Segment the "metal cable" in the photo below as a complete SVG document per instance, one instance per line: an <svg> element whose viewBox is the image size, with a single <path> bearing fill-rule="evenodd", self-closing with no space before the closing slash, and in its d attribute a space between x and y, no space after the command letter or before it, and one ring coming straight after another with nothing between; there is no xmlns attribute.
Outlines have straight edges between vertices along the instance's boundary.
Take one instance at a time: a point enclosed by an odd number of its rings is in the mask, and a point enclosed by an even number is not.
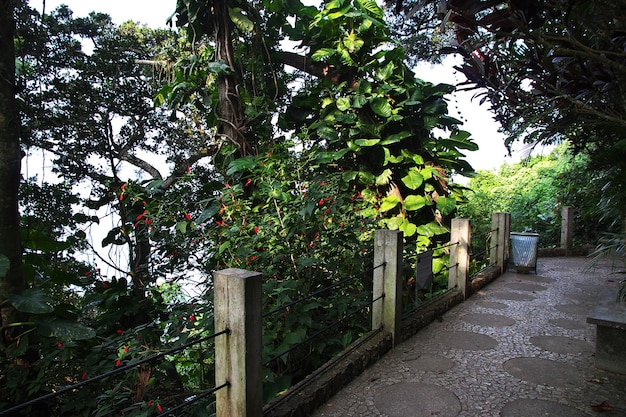
<svg viewBox="0 0 626 417"><path fill-rule="evenodd" d="M360 276L373 271L377 269L386 265L386 262L381 264L368 270L363 271L329 286L315 291L314 292L299 299L285 304L275 309L263 314L262 317L265 318L269 316L279 312L287 309L292 306L312 298L346 283L354 280Z"/></svg>
<svg viewBox="0 0 626 417"><path fill-rule="evenodd" d="M263 366L267 366L283 356L308 343L315 338L321 334L352 317L366 308L371 307L374 302L384 297L384 294L378 298L349 314L319 330L308 338L300 342L270 359L263 363Z"/></svg>
<svg viewBox="0 0 626 417"><path fill-rule="evenodd" d="M179 405L169 410L164 412L157 415L157 417L164 416L170 416L175 412L187 407L209 396L222 389L231 385L228 381L223 384L219 386L217 386L210 390L194 396L194 398Z"/></svg>
<svg viewBox="0 0 626 417"><path fill-rule="evenodd" d="M185 349L196 344L209 340L221 335L231 333L229 328L224 330L202 338L168 350L120 367L116 369L69 386L17 405L5 410L0 411L0 416L6 415L51 398L57 397L66 393L83 387L90 384L114 375L125 372L145 363L151 362Z"/></svg>

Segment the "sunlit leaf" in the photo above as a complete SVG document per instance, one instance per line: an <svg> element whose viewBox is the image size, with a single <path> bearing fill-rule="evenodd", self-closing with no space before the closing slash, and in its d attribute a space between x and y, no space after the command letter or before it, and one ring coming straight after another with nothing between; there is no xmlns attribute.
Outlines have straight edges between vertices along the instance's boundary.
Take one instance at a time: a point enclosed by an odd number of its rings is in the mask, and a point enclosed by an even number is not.
<svg viewBox="0 0 626 417"><path fill-rule="evenodd" d="M390 117L392 112L392 107L388 99L383 97L375 98L371 103L371 107L374 112L379 115L383 117Z"/></svg>
<svg viewBox="0 0 626 417"><path fill-rule="evenodd" d="M385 169L381 174L376 177L376 182L375 180L376 185L386 185L390 183L392 175L392 171L389 169Z"/></svg>
<svg viewBox="0 0 626 417"><path fill-rule="evenodd" d="M243 32L250 33L254 30L254 24L243 12L241 8L229 8L228 10L230 18L237 28Z"/></svg>
<svg viewBox="0 0 626 417"><path fill-rule="evenodd" d="M444 215L447 215L453 212L456 207L456 201L454 198L444 197L439 197L436 202L436 206L439 211Z"/></svg>
<svg viewBox="0 0 626 417"><path fill-rule="evenodd" d="M400 229L404 235L404 237L410 237L414 235L417 231L417 226L407 220L406 220L401 224Z"/></svg>
<svg viewBox="0 0 626 417"><path fill-rule="evenodd" d="M420 172L415 167L411 167L407 175L402 178L402 182L410 189L415 190L419 188L422 184L424 179Z"/></svg>
<svg viewBox="0 0 626 417"><path fill-rule="evenodd" d="M430 223L423 225L418 226L417 231L420 235L424 235L430 237L432 237L450 232L445 227L436 222L430 222Z"/></svg>
<svg viewBox="0 0 626 417"><path fill-rule="evenodd" d="M336 104L337 108L341 111L345 111L351 108L350 97L341 97L337 99Z"/></svg>
<svg viewBox="0 0 626 417"><path fill-rule="evenodd" d="M326 48L322 48L317 50L311 55L311 59L314 61L321 61L333 55L337 52L336 49Z"/></svg>
<svg viewBox="0 0 626 417"><path fill-rule="evenodd" d="M400 199L396 196L390 196L384 197L381 204L380 209L381 212L385 212L389 211L393 209L400 203Z"/></svg>
<svg viewBox="0 0 626 417"><path fill-rule="evenodd" d="M354 141L358 146L363 147L368 147L373 146L379 143L380 141L380 139L358 139Z"/></svg>
<svg viewBox="0 0 626 417"><path fill-rule="evenodd" d="M417 195L407 195L404 200L404 208L408 211L413 211L421 209L429 203L429 200L425 196Z"/></svg>
<svg viewBox="0 0 626 417"><path fill-rule="evenodd" d="M385 145L394 144L392 143L397 143L410 136L411 136L411 133L407 131L402 132L390 135L383 140L382 140L380 144L384 146Z"/></svg>

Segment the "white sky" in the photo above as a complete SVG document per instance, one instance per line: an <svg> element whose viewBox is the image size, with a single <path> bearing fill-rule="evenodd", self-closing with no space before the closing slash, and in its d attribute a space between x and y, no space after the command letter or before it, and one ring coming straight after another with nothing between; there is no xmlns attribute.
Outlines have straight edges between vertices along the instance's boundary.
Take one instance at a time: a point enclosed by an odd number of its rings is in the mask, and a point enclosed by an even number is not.
<svg viewBox="0 0 626 417"><path fill-rule="evenodd" d="M505 162L517 162L517 157L507 157L503 135L498 132L498 125L493 119L486 106L479 106L478 101L471 101L472 92L461 92L449 97L449 112L454 117L458 117L457 108L465 122L462 128L470 132L473 138L479 146L480 150L467 155L467 159L476 170L491 170L497 168ZM175 12L176 0L64 0L30 0L30 5L41 11L45 3L46 12L50 12L61 4L67 4L74 13L75 18L85 16L92 11L108 13L116 24L120 24L128 20L138 21L152 27L167 27L166 21ZM426 64L419 66L416 70L417 76L425 81L454 84L463 79L462 74L456 78L453 70L454 58L450 57L445 59L442 65L433 66Z"/></svg>

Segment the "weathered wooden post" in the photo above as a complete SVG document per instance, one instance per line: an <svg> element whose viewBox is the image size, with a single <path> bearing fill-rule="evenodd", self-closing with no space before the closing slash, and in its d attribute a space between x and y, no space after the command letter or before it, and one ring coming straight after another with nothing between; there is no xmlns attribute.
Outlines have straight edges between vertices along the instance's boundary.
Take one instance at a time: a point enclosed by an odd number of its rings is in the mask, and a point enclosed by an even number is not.
<svg viewBox="0 0 626 417"><path fill-rule="evenodd" d="M499 266L501 274L506 271L509 252L510 218L510 213L494 212L492 215L492 232L490 256L491 263Z"/></svg>
<svg viewBox="0 0 626 417"><path fill-rule="evenodd" d="M467 281L469 273L470 257L469 247L471 240L471 232L469 219L453 218L451 225L451 242L453 245L451 248L450 258L449 289L456 288L463 293L465 298L467 295Z"/></svg>
<svg viewBox="0 0 626 417"><path fill-rule="evenodd" d="M384 264L386 266L375 268L373 278L373 297L375 301L372 307L372 329L378 329L382 327L392 334L393 346L400 341L401 307L403 235L402 231L380 230L375 230L374 267Z"/></svg>
<svg viewBox="0 0 626 417"><path fill-rule="evenodd" d="M231 333L215 338L215 369L216 387L228 382L229 386L216 392L216 417L262 417L263 402L262 387L262 281L260 273L231 268L215 272L214 276L215 331L229 329Z"/></svg>
<svg viewBox="0 0 626 417"><path fill-rule="evenodd" d="M561 241L561 247L565 249L565 256L572 256L573 250L573 240L574 218L574 211L573 207L569 206L564 206L562 209Z"/></svg>

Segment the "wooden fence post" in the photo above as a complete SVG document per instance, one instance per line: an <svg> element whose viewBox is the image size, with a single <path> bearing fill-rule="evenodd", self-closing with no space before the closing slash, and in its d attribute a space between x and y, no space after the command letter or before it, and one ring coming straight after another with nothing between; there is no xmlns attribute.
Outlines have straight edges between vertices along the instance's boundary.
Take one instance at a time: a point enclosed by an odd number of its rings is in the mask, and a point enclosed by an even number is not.
<svg viewBox="0 0 626 417"><path fill-rule="evenodd" d="M470 222L469 219L453 218L451 225L451 243L454 244L451 248L450 256L449 289L457 287L463 294L465 298L467 295L467 281L469 273L470 257L469 248L471 236Z"/></svg>
<svg viewBox="0 0 626 417"><path fill-rule="evenodd" d="M506 271L509 253L510 217L510 213L494 212L492 215L492 232L490 256L491 263L498 265L500 269L500 273L504 273Z"/></svg>
<svg viewBox="0 0 626 417"><path fill-rule="evenodd" d="M564 206L562 209L561 241L561 247L565 249L565 256L572 256L573 250L573 240L574 218L574 211L573 207L569 206Z"/></svg>
<svg viewBox="0 0 626 417"><path fill-rule="evenodd" d="M214 312L215 332L229 329L231 333L215 338L215 369L216 387L228 382L229 386L216 392L216 417L262 417L263 404L262 383L262 281L260 273L231 268L214 272Z"/></svg>
<svg viewBox="0 0 626 417"><path fill-rule="evenodd" d="M374 271L373 278L373 296L374 302L372 308L372 330L378 329L382 327L392 334L393 345L399 342L400 338L401 311L403 237L403 233L399 231L383 230L375 230L374 267L378 267ZM384 267L377 266L386 263Z"/></svg>

